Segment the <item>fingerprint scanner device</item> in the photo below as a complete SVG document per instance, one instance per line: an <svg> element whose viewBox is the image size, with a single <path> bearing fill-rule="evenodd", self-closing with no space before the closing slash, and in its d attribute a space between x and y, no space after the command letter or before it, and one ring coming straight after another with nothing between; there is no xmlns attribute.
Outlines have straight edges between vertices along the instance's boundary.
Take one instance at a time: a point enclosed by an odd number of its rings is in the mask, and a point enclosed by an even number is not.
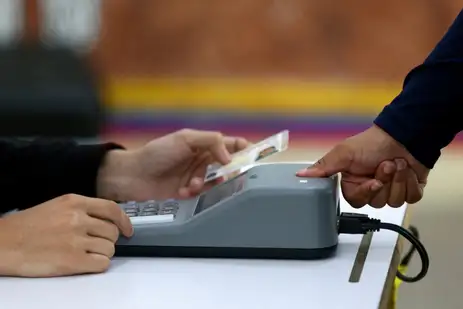
<svg viewBox="0 0 463 309"><path fill-rule="evenodd" d="M116 256L173 257L217 258L299 259L303 260L327 258L335 253L338 241L337 222L339 210L338 178L302 178L295 176L296 172L308 165L299 163L270 163L255 166L243 173L210 189L196 198L187 200L169 200L162 202L153 201L120 203L133 222L134 233L130 238L120 237L116 244Z"/></svg>

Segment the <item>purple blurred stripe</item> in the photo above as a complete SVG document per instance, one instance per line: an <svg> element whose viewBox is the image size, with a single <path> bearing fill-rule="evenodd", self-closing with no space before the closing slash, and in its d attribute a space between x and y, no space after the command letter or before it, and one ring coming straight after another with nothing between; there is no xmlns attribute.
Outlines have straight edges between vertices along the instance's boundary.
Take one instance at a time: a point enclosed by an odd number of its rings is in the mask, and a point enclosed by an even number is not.
<svg viewBox="0 0 463 309"><path fill-rule="evenodd" d="M153 114L155 113L121 113L111 115L108 120L108 127L109 131L126 132L155 131L173 131L185 128L191 128L205 130L217 130L227 132L257 132L273 134L278 131L288 129L294 134L322 135L352 135L362 131L369 127L372 123L374 117L358 117L331 115L323 115L309 116L305 115L299 116L260 115L242 114L221 114L167 113L165 112ZM458 134L456 140L463 141L463 134Z"/></svg>
<svg viewBox="0 0 463 309"><path fill-rule="evenodd" d="M189 114L169 113L147 114L149 113L137 114L133 113L131 114L114 114L108 119L111 127L124 128L129 130L152 129L163 129L170 128L175 129L187 127L201 129L227 129L251 131L255 130L260 131L272 130L271 131L287 129L294 131L311 131L334 132L348 130L358 131L367 128L372 123L372 118L364 117L317 116L290 116L268 115L232 114Z"/></svg>

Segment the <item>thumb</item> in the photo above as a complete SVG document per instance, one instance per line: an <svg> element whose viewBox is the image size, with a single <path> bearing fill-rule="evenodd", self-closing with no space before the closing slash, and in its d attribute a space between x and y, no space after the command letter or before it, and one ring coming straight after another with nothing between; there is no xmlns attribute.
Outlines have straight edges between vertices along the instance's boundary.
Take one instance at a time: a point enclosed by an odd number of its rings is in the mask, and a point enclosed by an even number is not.
<svg viewBox="0 0 463 309"><path fill-rule="evenodd" d="M350 151L346 148L337 146L320 159L314 164L305 169L298 171L296 175L302 177L329 177L340 172L346 171L349 167L352 161L352 155Z"/></svg>

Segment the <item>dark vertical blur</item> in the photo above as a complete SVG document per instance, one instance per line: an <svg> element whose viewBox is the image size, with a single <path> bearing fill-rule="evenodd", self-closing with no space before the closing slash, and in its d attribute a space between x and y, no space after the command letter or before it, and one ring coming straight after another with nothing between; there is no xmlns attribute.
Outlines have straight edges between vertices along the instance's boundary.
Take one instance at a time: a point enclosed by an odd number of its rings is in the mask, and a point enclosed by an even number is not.
<svg viewBox="0 0 463 309"><path fill-rule="evenodd" d="M35 136L50 137L81 138L97 138L101 132L104 117L99 78L84 56L68 46L61 44L54 45L44 43L42 39L44 8L41 0L27 0L22 2L18 1L24 20L23 31L19 35L19 40L13 44L2 46L0 53L0 136L12 136L31 137Z"/></svg>

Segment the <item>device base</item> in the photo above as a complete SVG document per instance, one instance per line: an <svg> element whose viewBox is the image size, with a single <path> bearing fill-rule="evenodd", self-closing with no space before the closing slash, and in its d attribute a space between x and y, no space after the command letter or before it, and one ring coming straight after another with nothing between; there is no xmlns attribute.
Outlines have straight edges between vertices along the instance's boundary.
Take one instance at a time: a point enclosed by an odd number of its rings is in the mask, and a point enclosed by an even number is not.
<svg viewBox="0 0 463 309"><path fill-rule="evenodd" d="M311 260L328 258L335 255L337 245L329 247L316 249L295 249L273 248L235 248L213 247L171 247L165 246L161 247L153 246L116 246L115 256L124 257L165 257L198 258L224 258L247 259L275 259L298 260Z"/></svg>

